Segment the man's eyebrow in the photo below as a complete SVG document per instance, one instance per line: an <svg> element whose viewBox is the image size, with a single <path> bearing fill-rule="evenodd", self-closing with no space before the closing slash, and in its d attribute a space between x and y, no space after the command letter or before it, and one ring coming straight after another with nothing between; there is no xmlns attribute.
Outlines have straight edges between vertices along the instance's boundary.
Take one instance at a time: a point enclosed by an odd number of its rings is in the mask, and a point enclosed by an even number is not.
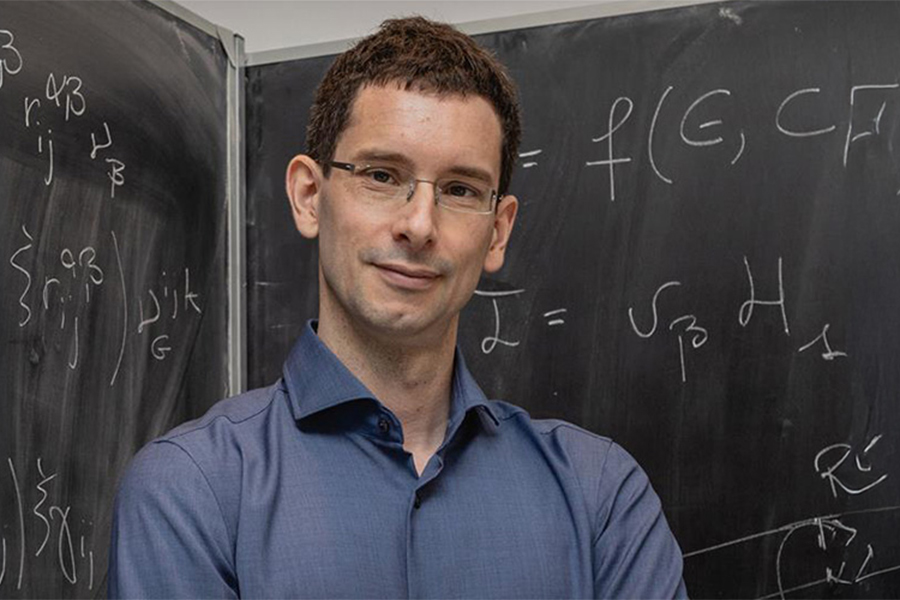
<svg viewBox="0 0 900 600"><path fill-rule="evenodd" d="M412 161L403 154L399 153L374 149L364 149L357 152L353 155L354 162L385 162L399 164L407 168L412 168Z"/></svg>
<svg viewBox="0 0 900 600"><path fill-rule="evenodd" d="M493 183L493 177L489 172L480 168L468 166L455 166L448 171L448 173L482 181L487 184L492 185Z"/></svg>
<svg viewBox="0 0 900 600"><path fill-rule="evenodd" d="M412 170L414 166L412 160L405 155L401 153L375 149L363 149L353 154L353 160L358 163L363 162L385 162L400 165L408 169ZM482 181L488 184L493 184L494 179L489 171L476 167L464 165L457 165L445 171L446 174L459 176Z"/></svg>

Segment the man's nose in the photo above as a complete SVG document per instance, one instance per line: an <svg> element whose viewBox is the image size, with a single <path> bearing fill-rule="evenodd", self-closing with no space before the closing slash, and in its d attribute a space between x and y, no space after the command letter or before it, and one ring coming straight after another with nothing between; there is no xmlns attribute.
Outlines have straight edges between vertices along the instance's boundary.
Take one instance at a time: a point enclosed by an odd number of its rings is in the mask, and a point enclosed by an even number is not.
<svg viewBox="0 0 900 600"><path fill-rule="evenodd" d="M437 231L436 214L437 204L436 199L437 189L435 183L427 180L414 180L405 206L402 207L394 226L394 238L406 240L413 250L420 250L434 241Z"/></svg>

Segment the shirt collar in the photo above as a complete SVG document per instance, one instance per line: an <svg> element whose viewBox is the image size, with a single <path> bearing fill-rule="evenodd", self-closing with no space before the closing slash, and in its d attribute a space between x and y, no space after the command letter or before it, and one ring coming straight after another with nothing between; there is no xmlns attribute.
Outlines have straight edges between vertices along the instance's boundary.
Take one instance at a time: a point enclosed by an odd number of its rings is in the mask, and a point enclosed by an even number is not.
<svg viewBox="0 0 900 600"><path fill-rule="evenodd" d="M355 400L366 399L378 401L372 392L358 380L316 335L317 321L309 320L283 366L283 374L289 395L291 408L294 418L299 421L327 409ZM458 423L472 409L480 407L496 426L499 422L494 410L467 368L461 351L456 347L451 392L450 424Z"/></svg>

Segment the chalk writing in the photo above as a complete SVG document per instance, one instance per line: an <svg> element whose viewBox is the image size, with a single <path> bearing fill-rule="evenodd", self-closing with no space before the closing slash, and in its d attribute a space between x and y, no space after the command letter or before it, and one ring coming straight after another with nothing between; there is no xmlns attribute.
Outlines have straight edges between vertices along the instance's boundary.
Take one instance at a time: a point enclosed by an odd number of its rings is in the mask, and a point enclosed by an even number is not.
<svg viewBox="0 0 900 600"><path fill-rule="evenodd" d="M58 517L61 521L58 539L58 553L60 569L65 578L72 584L77 583L77 575L75 571L75 554L73 548L70 530L69 529L68 519L71 507L67 506L64 511L59 506L50 506L50 515Z"/></svg>
<svg viewBox="0 0 900 600"><path fill-rule="evenodd" d="M628 163L632 160L630 157L620 158L614 158L613 153L613 134L621 128L631 115L633 110L633 103L630 98L624 97L619 97L614 102L609 112L608 121L608 128L605 134L597 138L591 140L596 143L606 140L607 144L608 158L604 160L587 162L586 166L601 166L605 165L608 167L610 196L610 201L615 201L615 173L614 168L616 164ZM625 105L625 112L616 123L616 112L621 102Z"/></svg>
<svg viewBox="0 0 900 600"><path fill-rule="evenodd" d="M534 157L541 154L542 150L536 150L518 153L520 158L529 158ZM522 168L531 168L538 165L538 162L533 160L522 163Z"/></svg>
<svg viewBox="0 0 900 600"><path fill-rule="evenodd" d="M816 472L820 474L821 478L828 481L833 496L837 497L839 489L848 495L857 495L865 492L880 484L888 477L886 473L874 479L868 475L872 470L868 457L869 453L878 443L883 436L879 435L873 438L861 453L855 453L855 459L856 471L844 469L844 474L839 477L836 473L842 466L853 451L853 446L845 443L833 444L821 450L814 459L814 465ZM855 473L864 473L869 480L867 484L860 487L852 487L844 481ZM827 462L825 457L830 457L832 462Z"/></svg>
<svg viewBox="0 0 900 600"><path fill-rule="evenodd" d="M202 315L202 311L197 302L200 298L198 294L190 289L190 269L184 268L184 290L180 301L177 287L171 287L165 282L162 287L162 293L158 295L157 290L151 289L147 290L145 297L149 297L145 306L144 297L138 298L139 314L139 323L137 329L137 334L144 334L151 325L158 324L162 325L161 320L168 316L167 321L177 319L179 314L179 304L184 313L191 311ZM156 334L150 343L151 355L157 360L164 360L173 349L169 344L170 334ZM164 271L163 275L164 281L167 275Z"/></svg>
<svg viewBox="0 0 900 600"><path fill-rule="evenodd" d="M30 290L32 279L30 272L16 262L17 257L22 253L30 250L33 246L33 238L28 232L24 225L21 229L25 237L28 239L29 243L16 250L9 260L9 263L26 278L25 287L19 299L19 305L25 312L24 317L18 322L19 327L23 327L30 321L32 313L31 309L25 302L25 298Z"/></svg>
<svg viewBox="0 0 900 600"><path fill-rule="evenodd" d="M69 331L67 346L55 345L67 349L66 364L71 371L77 369L81 363L84 346L85 315L80 313L91 303L106 279L105 269L101 264L99 251L92 245L76 248L64 247L58 252L56 264L63 269L61 273L48 273L44 275L42 285L38 284L37 304L33 306L29 301L33 285L32 265L24 260L25 254L35 247L34 238L23 225L21 230L26 242L13 253L8 262L24 279L19 299L21 314L18 324L21 329L27 326L34 320L36 310L47 317L58 316L59 331ZM163 317L168 321L175 321L180 315L202 314L200 294L192 289L190 268L184 268L182 281L175 287L165 280L160 290L151 288L139 298L136 306L139 315L137 333L144 334L149 326L160 322ZM127 341L129 316L128 296L119 241L114 232L110 232L122 301L122 336L118 352L108 385L114 385L121 369ZM149 342L151 355L157 360L164 360L173 350L171 334L167 332L155 332Z"/></svg>
<svg viewBox="0 0 900 600"><path fill-rule="evenodd" d="M110 166L110 170L107 175L111 183L110 192L111 197L115 199L115 191L117 187L124 185L125 181L124 175L122 174L125 168L125 164L115 158L107 158L106 161Z"/></svg>
<svg viewBox="0 0 900 600"><path fill-rule="evenodd" d="M128 311L127 306L127 291L124 278L124 271L122 266L121 253L116 235L113 230L111 233L119 276L121 286L123 313L122 320L123 324L122 329L122 337L120 349L113 374L110 380L110 388L114 385L120 368L125 348L127 336Z"/></svg>
<svg viewBox="0 0 900 600"><path fill-rule="evenodd" d="M884 102L873 121L872 129L867 129L858 133L854 132L853 119L857 92L868 92L878 90L894 90L900 87L900 84L894 83L893 84L877 85L856 85L851 88L850 95L850 114L845 142L843 160L843 165L847 167L850 145L860 139L880 133L880 122L886 105Z"/></svg>
<svg viewBox="0 0 900 600"><path fill-rule="evenodd" d="M697 325L697 317L692 314L686 314L672 320L669 325L669 330L673 331L676 326L688 323L683 332L679 333L678 338L679 356L680 362L682 383L687 382L687 376L685 360L684 334L693 334L691 341L691 348L698 349L708 341L708 333L706 329ZM659 322L658 310L657 305L660 294L667 289L682 286L681 282L675 281L663 283L655 292L651 302L652 324L649 331L642 331L638 326L635 320L633 307L629 307L628 312L629 321L635 333L641 338L646 339L652 337L656 332Z"/></svg>
<svg viewBox="0 0 900 600"><path fill-rule="evenodd" d="M651 309L653 318L651 327L649 331L645 333L640 330L637 325L634 318L634 311L633 307L629 307L628 314L631 325L636 334L642 338L649 338L653 336L656 331L658 324L658 314L657 303L659 295L666 289L674 287L681 286L681 283L677 281L670 281L660 286L654 294L651 304Z"/></svg>
<svg viewBox="0 0 900 600"><path fill-rule="evenodd" d="M668 127L665 112L677 111L676 139L689 148L703 149L719 146L734 148L728 154L728 166L735 166L745 154L749 145L749 135L744 128L732 126L731 143L727 132L730 124L723 118L702 118L702 114L723 101L736 101L735 93L725 88L716 88L704 92L687 104L683 111L668 101L675 86L669 85L661 93L651 118L646 142L648 162L655 176L670 186L676 182L671 174L664 173L655 150L658 138ZM852 85L849 90L849 115L842 153L842 163L846 168L852 145L864 139L881 135L887 104L886 100L882 101L869 113L862 110L859 101L861 95L890 94L900 89L899 83ZM772 121L775 130L782 135L795 139L811 138L837 132L838 125L831 123L819 123L816 127L801 126L804 109L823 93L820 87L810 86L789 92L778 105ZM610 200L615 200L617 194L615 182L616 174L614 167L632 162L631 157L615 156L612 138L632 115L634 100L621 95L613 103L608 115L608 124L605 133L599 137L592 138L592 142L606 142L606 159L585 161L585 167L605 166L609 175ZM860 124L861 113L864 118Z"/></svg>
<svg viewBox="0 0 900 600"><path fill-rule="evenodd" d="M777 306L780 308L784 331L786 335L790 335L790 332L785 309L785 296L783 280L782 257L778 258L778 283L779 295L777 300L757 300L754 281L749 262L745 255L744 262L750 287L750 299L744 302L741 306L739 311L738 320L742 327L746 327L753 315L755 306Z"/></svg>
<svg viewBox="0 0 900 600"><path fill-rule="evenodd" d="M92 160L96 159L99 150L108 148L112 146L112 138L108 124L104 121L103 125L106 137L106 141L102 143L97 142L96 134L92 132L91 137L92 150L90 156Z"/></svg>
<svg viewBox="0 0 900 600"><path fill-rule="evenodd" d="M481 349L484 354L490 354L495 348L498 343L504 346L510 347L514 347L518 346L520 342L516 341L515 342L504 340L499 337L500 329L500 314L498 304L498 298L513 296L523 293L524 289L494 292L475 290L475 295L490 298L493 306L495 326L494 335L485 337L481 343Z"/></svg>
<svg viewBox="0 0 900 600"><path fill-rule="evenodd" d="M827 335L827 333L831 325L826 323L820 335L810 342L801 347L797 353L801 353L808 349L821 340L826 350L821 355L824 360L831 361L838 357L848 357L847 353L840 351L836 351L831 348Z"/></svg>
<svg viewBox="0 0 900 600"><path fill-rule="evenodd" d="M75 585L78 581L78 557L73 530L74 519L71 505L61 506L50 502L51 492L47 486L57 481L57 473L45 474L43 460L39 457L37 461L37 471L40 478L34 487L40 496L31 508L31 513L38 520L41 536L37 551L32 555L27 552L24 506L27 498L14 464L11 458L6 458L11 480L15 489L17 503L19 510L19 575L16 589L21 589L27 557L40 557L49 547L50 537L56 534L56 546L57 564L60 573L70 585ZM81 534L78 545L81 557L88 568L88 590L94 589L94 556L93 549L85 546L85 534ZM7 572L7 548L6 537L2 536L2 564L0 564L0 584L2 584ZM87 523L81 518L82 528L93 526L93 520Z"/></svg>
<svg viewBox="0 0 900 600"><path fill-rule="evenodd" d="M870 559L868 555L859 568L857 575L854 579L847 579L843 577L847 566L847 560L842 561L836 573L830 565L825 567L825 578L805 583L786 590L784 579L784 550L794 534L806 528L812 528L818 532L816 540L819 550L827 551L829 540L833 541L840 535L843 542L843 547L849 547L857 536L858 530L844 524L837 518L817 518L809 522L799 523L789 529L780 542L776 558L776 578L779 591L766 597L776 596L782 599L789 593L824 583L835 583L849 585L861 582L864 578L862 574Z"/></svg>
<svg viewBox="0 0 900 600"><path fill-rule="evenodd" d="M568 310L563 308L549 311L544 313L543 316L545 318L555 317L558 315L564 315ZM548 321L547 326L556 326L561 325L565 323L564 319L560 318L554 318Z"/></svg>
<svg viewBox="0 0 900 600"><path fill-rule="evenodd" d="M151 355L158 360L163 360L172 349L171 346L163 345L169 338L168 334L164 334L156 337L151 343Z"/></svg>
<svg viewBox="0 0 900 600"><path fill-rule="evenodd" d="M678 325L684 323L689 323L682 334L678 335L679 352L681 369L681 376L683 384L687 380L686 375L685 358L683 338L684 333L688 333L693 334L691 341L691 345L693 349L698 349L704 345L708 339L708 331L704 328L697 325L697 318L691 314L677 318L670 323L669 330L673 330Z"/></svg>
<svg viewBox="0 0 900 600"><path fill-rule="evenodd" d="M77 315L74 319L74 334L71 345L70 357L67 363L70 369L74 369L78 366L79 335L78 318Z"/></svg>
<svg viewBox="0 0 900 600"><path fill-rule="evenodd" d="M136 332L139 334L143 333L144 327L158 321L160 317L161 311L159 301L152 289L148 291L148 292L153 302L154 307L152 312L149 312L150 317L145 317L143 300L139 299L140 321Z"/></svg>
<svg viewBox="0 0 900 600"><path fill-rule="evenodd" d="M673 86L668 86L661 96L655 109L650 128L648 138L648 159L655 174L663 181L668 184L673 184L673 180L661 173L656 163L655 156L653 150L654 134L659 117L660 111L665 100L669 93L673 90Z"/></svg>
<svg viewBox="0 0 900 600"><path fill-rule="evenodd" d="M48 170L44 180L45 186L48 186L52 183L54 174L54 161L53 140L49 138L47 143L48 151ZM38 136L38 153L43 154L44 150L43 139L43 135ZM48 129L48 136L52 135L52 130Z"/></svg>
<svg viewBox="0 0 900 600"><path fill-rule="evenodd" d="M15 468L11 458L8 458L8 464L15 491L19 522L20 554L20 561L17 585L17 589L21 589L22 582L25 566L25 538L24 515L21 492L19 483Z"/></svg>
<svg viewBox="0 0 900 600"><path fill-rule="evenodd" d="M0 29L0 89L2 89L5 79L5 75L17 75L21 70L23 66L23 61L21 55L14 45L15 38L12 32L4 29Z"/></svg>
<svg viewBox="0 0 900 600"><path fill-rule="evenodd" d="M65 120L68 121L72 115L79 116L83 115L86 109L86 102L81 90L83 83L80 77L74 76L63 76L61 80L61 85L57 85L57 80L54 74L50 73L47 79L45 92L47 100L54 102L57 107L62 107L61 103L60 96L64 96L65 104Z"/></svg>
<svg viewBox="0 0 900 600"><path fill-rule="evenodd" d="M785 135L797 138L818 136L832 132L836 130L836 125L830 125L830 126L814 130L802 131L794 129L789 129L783 123L782 116L789 103L793 102L798 97L809 94L817 94L821 92L820 88L806 88L794 92L788 95L779 107L776 113L775 123L778 130Z"/></svg>
<svg viewBox="0 0 900 600"><path fill-rule="evenodd" d="M58 482L57 473L46 474L41 457L36 459L39 479L34 487L40 496L31 508L31 513L37 520L42 534L37 549L33 555L28 553L25 532L24 508L27 498L22 487L14 464L11 458L7 459L11 479L14 485L19 511L20 553L20 565L17 589L21 589L21 585L26 566L26 558L32 556L36 558L52 547L49 543L55 531L57 565L62 576L71 585L75 585L78 581L79 552L77 552L73 529L74 519L71 505L60 505L50 502L51 492L48 485ZM78 545L80 556L88 570L88 589L93 589L94 583L93 549L85 546L85 533L78 538ZM3 561L0 573L0 584L6 572L6 540L5 535L2 540L3 552ZM81 518L82 528L92 526L94 521L86 522Z"/></svg>
<svg viewBox="0 0 900 600"><path fill-rule="evenodd" d="M114 157L109 157L104 159L109 166L109 170L107 176L110 182L110 197L114 199L116 188L125 184L125 177L123 173L125 169L125 164L120 160ZM113 144L112 135L108 123L104 122L103 125L106 140L98 144L96 133L91 132L91 143L92 149L90 155L91 160L96 159L99 151L111 148Z"/></svg>
<svg viewBox="0 0 900 600"><path fill-rule="evenodd" d="M24 97L24 113L25 127L29 129L34 125L39 127L41 123L39 116L34 114L34 123L32 123L32 114L35 108L41 108L41 102L39 98ZM54 168L54 155L52 135L52 129L47 129L48 138L47 143L48 169L44 179L45 186L49 186L53 182ZM42 133L37 136L37 150L40 155L44 155L44 134Z"/></svg>
<svg viewBox="0 0 900 600"><path fill-rule="evenodd" d="M43 471L41 458L37 459L37 468L42 480L35 486L42 495L40 500L33 509L33 513L42 521L45 527L45 534L42 542L35 555L37 558L42 553L49 539L51 532L50 522L46 516L40 512L41 507L48 497L48 492L44 486L56 478L56 473L49 476L45 475Z"/></svg>
<svg viewBox="0 0 900 600"><path fill-rule="evenodd" d="M872 545L867 542L865 557L860 560L858 566L847 573L857 572L851 579L843 574L847 571L847 561L843 560L839 568L835 569L826 565L822 578L786 588L785 575L785 549L789 541L801 530L810 529L817 533L815 540L816 547L823 551L836 542L843 548L849 547L858 539L859 529L849 526L842 520L850 516L871 515L900 511L900 506L880 507L819 516L794 522L772 529L752 534L704 548L684 553L684 559L688 560L756 540L761 540L769 536L783 534L778 547L774 562L777 586L777 590L759 598L784 598L791 593L828 583L838 583L846 585L856 585L866 580L900 570L900 565L890 566L876 570L870 570L870 564L875 554Z"/></svg>

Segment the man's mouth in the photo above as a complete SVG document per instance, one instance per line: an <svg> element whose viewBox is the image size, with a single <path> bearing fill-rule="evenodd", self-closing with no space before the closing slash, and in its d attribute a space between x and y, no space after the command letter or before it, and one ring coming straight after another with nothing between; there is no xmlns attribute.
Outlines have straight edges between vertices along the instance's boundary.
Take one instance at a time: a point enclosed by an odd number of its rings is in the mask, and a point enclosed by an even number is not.
<svg viewBox="0 0 900 600"><path fill-rule="evenodd" d="M379 262L373 264L385 280L395 287L413 290L424 290L431 286L440 276L439 272L420 266L415 266L392 262Z"/></svg>

